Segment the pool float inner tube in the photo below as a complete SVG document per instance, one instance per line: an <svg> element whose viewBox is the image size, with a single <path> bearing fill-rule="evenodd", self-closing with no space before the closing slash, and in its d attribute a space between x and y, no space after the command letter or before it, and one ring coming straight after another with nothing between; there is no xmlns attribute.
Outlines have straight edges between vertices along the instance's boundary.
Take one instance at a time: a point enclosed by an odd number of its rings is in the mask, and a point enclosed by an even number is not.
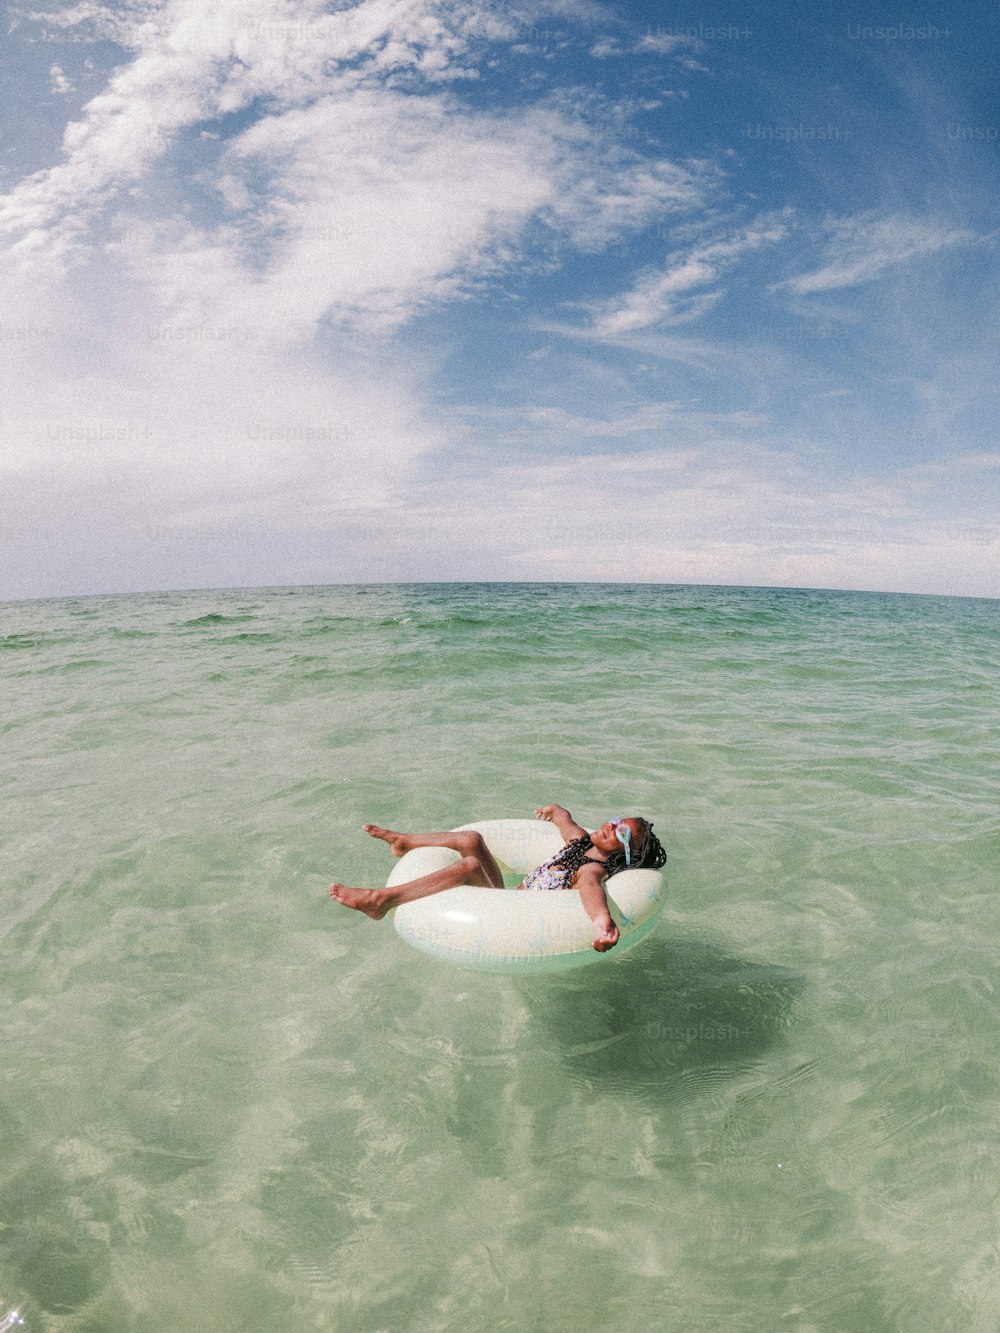
<svg viewBox="0 0 1000 1333"><path fill-rule="evenodd" d="M605 881L609 906L621 934L617 946L601 954L593 948L594 927L575 890L519 891L460 886L397 907L394 912L395 930L406 943L435 958L467 968L504 973L533 973L564 970L619 957L651 931L664 904L662 873L652 869L626 869ZM481 833L505 875L523 876L556 853L564 842L552 822L528 819L507 819L467 823L460 828ZM460 858L456 851L438 847L415 848L400 857L386 883L390 888L443 868Z"/></svg>

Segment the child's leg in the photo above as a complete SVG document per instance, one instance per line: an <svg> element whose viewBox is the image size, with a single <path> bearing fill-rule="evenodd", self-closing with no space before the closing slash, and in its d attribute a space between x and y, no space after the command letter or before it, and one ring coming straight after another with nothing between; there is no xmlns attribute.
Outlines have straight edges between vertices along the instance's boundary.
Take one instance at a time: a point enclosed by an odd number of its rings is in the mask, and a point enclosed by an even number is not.
<svg viewBox="0 0 1000 1333"><path fill-rule="evenodd" d="M502 872L480 833L473 831L446 831L421 834L402 833L367 824L362 827L370 836L387 842L395 856L401 856L416 847L439 846L457 851L461 856L474 856L490 878L490 886L500 888L504 887Z"/></svg>
<svg viewBox="0 0 1000 1333"><path fill-rule="evenodd" d="M403 903L413 901L462 884L496 888L504 886L493 883L487 871L474 856L464 856L450 866L400 885L378 889L352 888L335 882L330 889L330 896L344 905L363 912L376 920L382 919L391 909Z"/></svg>

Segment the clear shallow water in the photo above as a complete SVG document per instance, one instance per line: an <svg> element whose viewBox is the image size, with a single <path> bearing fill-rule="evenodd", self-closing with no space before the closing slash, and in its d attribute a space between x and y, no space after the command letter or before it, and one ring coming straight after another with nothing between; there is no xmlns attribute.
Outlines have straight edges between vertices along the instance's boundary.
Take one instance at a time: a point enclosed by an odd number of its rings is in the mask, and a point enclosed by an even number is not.
<svg viewBox="0 0 1000 1333"><path fill-rule="evenodd" d="M998 952L1000 603L780 590L470 585L225 591L37 602L0 607L3 886L0 913L4 1057L0 1073L0 1297L23 1305L29 1332L489 1329L992 1330L1000 1325ZM651 938L612 964L534 983L450 969L409 951L391 931L327 902L327 882L383 883L390 860L359 828L366 819L406 828L526 813L554 799L588 823L616 813L648 813L668 851L669 908Z"/></svg>

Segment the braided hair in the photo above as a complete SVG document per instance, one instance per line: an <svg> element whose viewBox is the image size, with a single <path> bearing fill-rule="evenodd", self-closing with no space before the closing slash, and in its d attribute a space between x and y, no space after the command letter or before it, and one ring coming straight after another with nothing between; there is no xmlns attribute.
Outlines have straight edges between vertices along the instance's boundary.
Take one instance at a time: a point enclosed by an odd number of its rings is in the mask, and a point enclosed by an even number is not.
<svg viewBox="0 0 1000 1333"><path fill-rule="evenodd" d="M638 819L644 831L644 837L632 851L631 864L627 866L624 848L619 848L608 854L602 868L604 874L609 877L627 868L637 869L642 868L659 869L666 863L667 855L659 841L652 831L653 825L644 819ZM553 867L568 870L567 884L571 882L574 875L588 859L587 852L594 846L589 833L568 842L563 851L552 863Z"/></svg>

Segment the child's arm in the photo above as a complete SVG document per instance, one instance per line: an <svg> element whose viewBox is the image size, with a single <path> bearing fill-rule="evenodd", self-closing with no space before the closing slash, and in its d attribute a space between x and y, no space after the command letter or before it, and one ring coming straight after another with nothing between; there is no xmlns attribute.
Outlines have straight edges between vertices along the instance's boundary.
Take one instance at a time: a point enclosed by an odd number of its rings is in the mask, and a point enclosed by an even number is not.
<svg viewBox="0 0 1000 1333"><path fill-rule="evenodd" d="M557 805L546 805L536 810L536 818L553 822L556 826L564 841L569 842L585 834L586 830L576 823L566 809Z"/></svg>
<svg viewBox="0 0 1000 1333"><path fill-rule="evenodd" d="M595 927L594 949L602 953L612 948L619 941L619 931L610 914L601 868L598 864L593 863L581 867L576 876L574 887L579 891L583 904Z"/></svg>

